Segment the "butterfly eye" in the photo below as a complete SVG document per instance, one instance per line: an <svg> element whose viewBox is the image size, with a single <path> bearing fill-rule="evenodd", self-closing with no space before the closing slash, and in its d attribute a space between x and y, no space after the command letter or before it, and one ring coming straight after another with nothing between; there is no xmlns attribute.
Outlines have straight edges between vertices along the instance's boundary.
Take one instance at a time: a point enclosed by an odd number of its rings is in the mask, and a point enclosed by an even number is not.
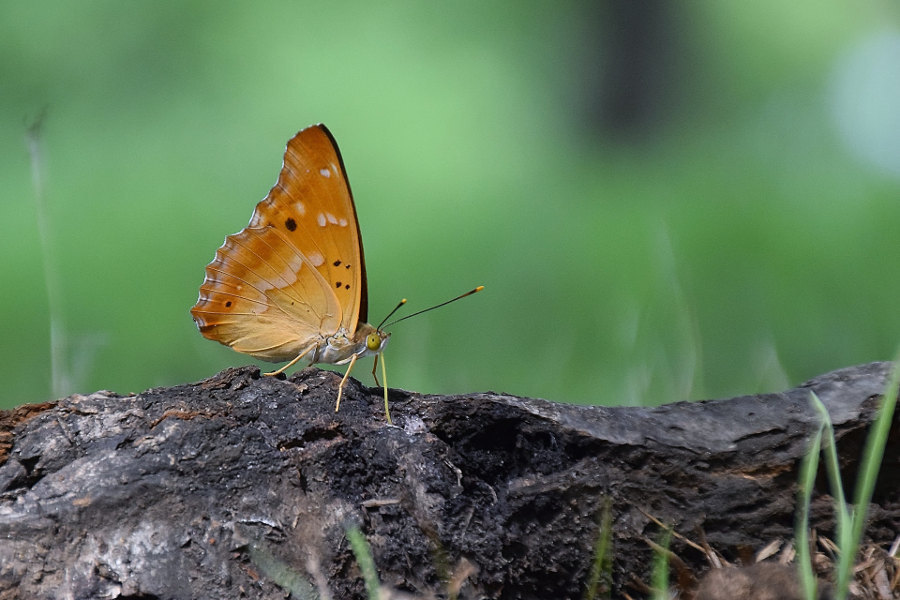
<svg viewBox="0 0 900 600"><path fill-rule="evenodd" d="M368 349L372 351L376 350L380 347L381 343L381 338L377 334L373 333L367 336L366 343Z"/></svg>

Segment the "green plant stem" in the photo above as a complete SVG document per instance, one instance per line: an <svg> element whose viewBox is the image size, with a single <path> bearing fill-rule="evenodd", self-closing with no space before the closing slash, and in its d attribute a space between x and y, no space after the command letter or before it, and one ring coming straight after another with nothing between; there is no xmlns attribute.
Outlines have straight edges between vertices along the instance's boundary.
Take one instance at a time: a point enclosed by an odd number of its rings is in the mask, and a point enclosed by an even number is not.
<svg viewBox="0 0 900 600"><path fill-rule="evenodd" d="M53 397L58 398L70 392L71 381L65 363L66 340L61 308L58 277L58 271L51 246L51 238L49 220L44 194L43 155L41 147L41 130L43 119L43 113L27 129L25 138L30 160L38 234L40 242L50 321L50 350L51 390Z"/></svg>

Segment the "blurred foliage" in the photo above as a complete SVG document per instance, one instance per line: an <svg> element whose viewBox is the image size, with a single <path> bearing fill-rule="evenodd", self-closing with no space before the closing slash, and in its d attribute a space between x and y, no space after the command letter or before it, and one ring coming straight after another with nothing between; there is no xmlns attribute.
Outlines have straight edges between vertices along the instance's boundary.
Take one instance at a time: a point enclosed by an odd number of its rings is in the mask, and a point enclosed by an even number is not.
<svg viewBox="0 0 900 600"><path fill-rule="evenodd" d="M463 2L446 5L400 2L125 3L100 0L74 3L3 2L0 24L0 163L4 192L0 236L4 274L0 407L51 398L50 326L60 326L66 393L111 389L123 393L194 380L251 360L200 337L188 315L207 264L226 235L241 229L276 178L286 140L312 122L325 122L340 142L358 207L369 271L370 319L376 322L403 296L413 311L481 284L487 289L480 295L397 326L387 353L390 385L434 393L492 390L583 403L646 404L776 390L837 367L891 357L900 339L897 266L900 183L896 176L856 158L838 132L829 99L839 58L867 36L898 23L893 4L796 2L643 4L645 12L630 13L626 3ZM43 114L39 143L51 256L42 252L25 130ZM50 316L45 274L59 283L58 315ZM371 385L365 362L355 375Z"/></svg>

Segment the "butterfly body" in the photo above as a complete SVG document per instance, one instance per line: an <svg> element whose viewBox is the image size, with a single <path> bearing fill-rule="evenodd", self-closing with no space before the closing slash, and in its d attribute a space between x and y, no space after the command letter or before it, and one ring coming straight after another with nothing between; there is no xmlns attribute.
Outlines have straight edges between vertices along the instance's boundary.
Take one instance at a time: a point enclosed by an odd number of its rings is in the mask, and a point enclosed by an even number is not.
<svg viewBox="0 0 900 600"><path fill-rule="evenodd" d="M288 142L279 178L264 200L258 203L247 228L227 237L207 268L198 301L190 311L202 335L239 351L267 361L312 364L320 363L341 365L384 350L390 335L366 323L367 297L365 265L355 207L338 146L324 125L314 125L298 133Z"/></svg>
<svg viewBox="0 0 900 600"><path fill-rule="evenodd" d="M351 336L344 330L338 331L335 335L322 339L322 343L315 348L315 355L308 364L314 364L318 363L340 365L348 363L353 357L360 358L381 353L390 339L390 334L379 330L367 323L359 325L355 334Z"/></svg>

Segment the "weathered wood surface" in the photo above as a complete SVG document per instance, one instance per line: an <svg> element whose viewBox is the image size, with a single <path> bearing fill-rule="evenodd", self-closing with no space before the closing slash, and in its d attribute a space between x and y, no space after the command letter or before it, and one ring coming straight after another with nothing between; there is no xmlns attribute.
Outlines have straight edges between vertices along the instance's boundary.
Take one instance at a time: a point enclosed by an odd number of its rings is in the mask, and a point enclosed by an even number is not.
<svg viewBox="0 0 900 600"><path fill-rule="evenodd" d="M0 412L0 598L284 598L289 588L296 597L364 598L360 570L345 536L346 526L357 525L369 542L383 584L412 593L447 596L447 579L456 575L460 598L580 598L584 592L598 531L598 512L606 497L612 502L615 598L638 578L648 581L651 551L646 541L660 536L648 513L696 540L702 531L711 546L731 557L793 535L796 470L817 420L808 395L814 390L828 407L838 435L845 476L853 480L862 444L887 378L888 363L875 363L829 373L783 393L647 408L581 407L491 393L441 397L391 390L393 427L385 423L380 392L349 380L340 413L333 411L338 375L309 368L286 379L260 378L255 368L229 369L204 382L124 396L103 392ZM873 507L869 538L881 542L893 540L900 521L898 435L893 431ZM813 524L824 534L832 527L832 504L823 479L813 505ZM672 549L693 568L705 568L703 555L675 539Z"/></svg>

